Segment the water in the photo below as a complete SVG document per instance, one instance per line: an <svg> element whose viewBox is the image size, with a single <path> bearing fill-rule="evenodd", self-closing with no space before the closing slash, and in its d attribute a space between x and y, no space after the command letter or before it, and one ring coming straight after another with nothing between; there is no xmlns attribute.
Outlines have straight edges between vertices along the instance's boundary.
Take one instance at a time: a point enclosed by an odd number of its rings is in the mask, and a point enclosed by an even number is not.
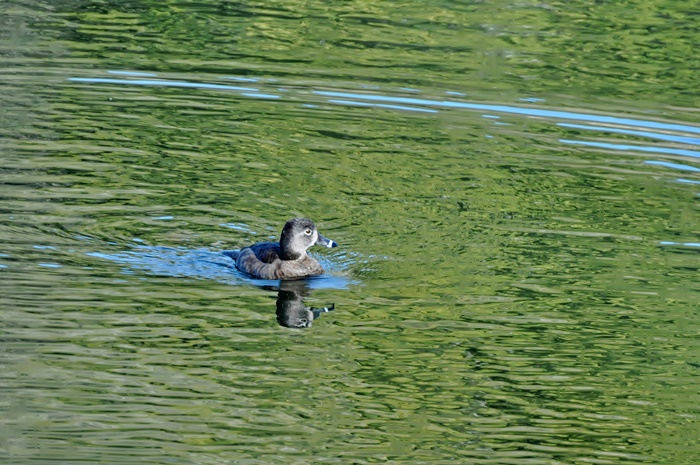
<svg viewBox="0 0 700 465"><path fill-rule="evenodd" d="M8 463L292 463L695 464L699 454L698 231L700 131L693 53L698 27L692 6L676 2L627 4L457 3L291 3L5 2L0 35L0 211L1 335L0 456ZM275 237L292 216L309 216L340 248L313 251L328 273L293 288L244 276L219 252ZM302 330L280 326L279 308L334 307Z"/></svg>

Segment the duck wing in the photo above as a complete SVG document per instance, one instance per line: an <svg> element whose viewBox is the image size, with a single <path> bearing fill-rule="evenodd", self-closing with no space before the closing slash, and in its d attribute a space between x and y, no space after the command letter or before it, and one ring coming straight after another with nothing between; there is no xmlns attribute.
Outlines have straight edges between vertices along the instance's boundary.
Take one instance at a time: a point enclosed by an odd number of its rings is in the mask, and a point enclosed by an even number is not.
<svg viewBox="0 0 700 465"><path fill-rule="evenodd" d="M281 260L282 253L279 244L280 243L265 242L261 243L256 243L248 248L254 253L255 257L263 263L269 264L273 263L278 260Z"/></svg>

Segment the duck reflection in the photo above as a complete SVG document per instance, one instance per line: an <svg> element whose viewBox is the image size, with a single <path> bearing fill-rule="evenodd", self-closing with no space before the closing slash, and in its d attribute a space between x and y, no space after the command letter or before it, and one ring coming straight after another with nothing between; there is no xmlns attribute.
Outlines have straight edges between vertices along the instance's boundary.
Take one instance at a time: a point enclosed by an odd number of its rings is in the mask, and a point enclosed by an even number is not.
<svg viewBox="0 0 700 465"><path fill-rule="evenodd" d="M334 310L335 305L319 308L305 306L303 299L311 293L308 284L304 281L281 281L278 292L278 297L276 303L276 317L279 324L286 327L295 328L307 328L312 326L313 320L319 318L321 314Z"/></svg>

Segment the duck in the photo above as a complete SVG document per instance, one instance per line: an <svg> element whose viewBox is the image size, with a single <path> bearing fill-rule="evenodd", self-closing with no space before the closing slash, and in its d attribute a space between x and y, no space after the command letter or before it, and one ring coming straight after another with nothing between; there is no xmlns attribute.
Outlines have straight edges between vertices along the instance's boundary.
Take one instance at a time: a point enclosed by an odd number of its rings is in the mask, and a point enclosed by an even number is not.
<svg viewBox="0 0 700 465"><path fill-rule="evenodd" d="M307 250L314 245L320 245L329 248L338 247L337 243L321 235L312 221L306 218L293 218L285 223L279 242L260 242L236 251L226 251L222 253L233 259L237 268L241 271L258 278L272 280L294 280L320 275L324 273L323 267L313 258L307 254Z"/></svg>

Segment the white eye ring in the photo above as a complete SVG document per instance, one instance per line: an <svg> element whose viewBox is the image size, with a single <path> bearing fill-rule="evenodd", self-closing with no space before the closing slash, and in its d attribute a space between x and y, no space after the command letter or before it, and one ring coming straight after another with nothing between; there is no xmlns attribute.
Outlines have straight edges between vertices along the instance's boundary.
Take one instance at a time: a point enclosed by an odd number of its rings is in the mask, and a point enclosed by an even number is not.
<svg viewBox="0 0 700 465"><path fill-rule="evenodd" d="M313 232L312 229L306 229L304 233L308 236L312 235Z"/></svg>

